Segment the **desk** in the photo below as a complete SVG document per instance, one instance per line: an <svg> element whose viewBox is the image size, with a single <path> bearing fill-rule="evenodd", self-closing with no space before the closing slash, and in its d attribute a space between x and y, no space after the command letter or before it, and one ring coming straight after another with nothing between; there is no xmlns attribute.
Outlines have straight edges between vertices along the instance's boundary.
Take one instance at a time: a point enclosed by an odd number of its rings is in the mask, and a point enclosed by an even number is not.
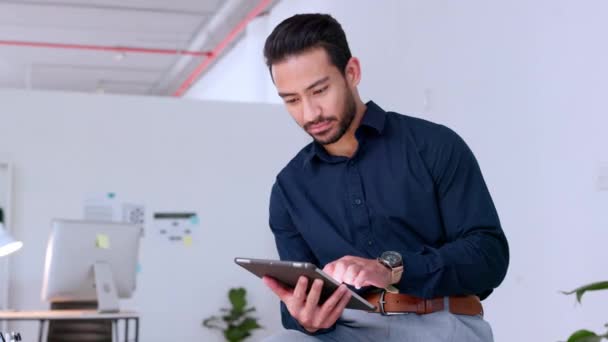
<svg viewBox="0 0 608 342"><path fill-rule="evenodd" d="M135 342L138 342L139 334L139 316L136 312L128 311L123 311L116 313L100 313L95 310L46 310L42 311L0 311L0 322L5 321L40 321L38 341L43 342L43 334L45 329L45 325L50 321L59 320L111 320L116 337L118 335L117 322L121 320L125 321L124 337L126 342L129 337L129 323L132 319L135 324Z"/></svg>

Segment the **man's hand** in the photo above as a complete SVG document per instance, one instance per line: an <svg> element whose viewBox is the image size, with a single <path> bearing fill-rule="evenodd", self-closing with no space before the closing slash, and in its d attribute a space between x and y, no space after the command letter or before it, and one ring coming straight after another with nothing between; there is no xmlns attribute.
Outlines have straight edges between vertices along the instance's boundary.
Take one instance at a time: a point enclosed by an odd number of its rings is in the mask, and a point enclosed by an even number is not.
<svg viewBox="0 0 608 342"><path fill-rule="evenodd" d="M358 289L364 286L374 286L380 288L385 288L389 286L391 281L391 272L388 268L381 264L375 259L369 259L352 256L345 256L326 265L323 269L324 272L333 277L336 281L354 286Z"/></svg>
<svg viewBox="0 0 608 342"><path fill-rule="evenodd" d="M343 312L351 297L350 293L345 285L341 285L322 305L318 305L322 289L323 281L319 279L315 280L308 294L306 292L308 284L308 278L301 276L298 280L296 287L293 289L285 286L276 280L265 276L263 281L285 304L292 317L294 317L308 332L313 333L320 329L325 329L330 327L336 322Z"/></svg>

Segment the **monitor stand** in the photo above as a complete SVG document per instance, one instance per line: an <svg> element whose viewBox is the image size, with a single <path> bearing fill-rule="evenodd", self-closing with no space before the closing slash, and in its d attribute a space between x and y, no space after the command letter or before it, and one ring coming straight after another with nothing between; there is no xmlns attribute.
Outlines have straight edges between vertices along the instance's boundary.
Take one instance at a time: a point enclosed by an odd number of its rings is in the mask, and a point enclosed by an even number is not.
<svg viewBox="0 0 608 342"><path fill-rule="evenodd" d="M113 278L111 269L108 263L102 262L96 262L94 266L95 290L96 288L98 307L98 312L103 313L119 312L119 303L115 285Z"/></svg>

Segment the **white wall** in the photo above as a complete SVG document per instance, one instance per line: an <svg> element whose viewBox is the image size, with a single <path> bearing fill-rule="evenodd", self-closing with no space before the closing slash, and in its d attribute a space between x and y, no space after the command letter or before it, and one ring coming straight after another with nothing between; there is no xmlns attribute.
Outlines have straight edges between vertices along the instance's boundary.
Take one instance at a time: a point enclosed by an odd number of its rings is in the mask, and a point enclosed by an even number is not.
<svg viewBox="0 0 608 342"><path fill-rule="evenodd" d="M306 12L326 12L335 16L345 28L353 54L361 59L364 74L360 90L364 99L372 99L385 108L419 116L446 124L460 133L476 153L495 201L511 247L512 258L509 273L502 286L485 303L487 318L493 325L496 341L564 341L571 332L584 327L601 332L607 320L604 302L608 294L601 293L586 295L581 306L574 306L574 299L557 292L607 278L608 254L604 246L608 233L608 192L597 190L598 168L608 164L608 106L605 94L608 89L608 46L605 42L608 29L608 2L597 0L574 1L558 0L491 2L478 0L458 1L411 1L287 0L279 3L266 19L266 32L256 31L240 44L259 42L258 51L250 47L237 57L220 61L213 72L238 69L244 74L253 74L264 67L260 59L263 41L277 23L292 14ZM241 97L256 101L279 102L269 81L261 77L256 87L235 89L230 86L240 80L239 74L212 82L214 94L221 94L221 99L238 101ZM200 88L194 88L187 96L214 98ZM256 96L261 86L270 87L264 95ZM204 77L200 84L212 83Z"/></svg>
<svg viewBox="0 0 608 342"><path fill-rule="evenodd" d="M269 16L262 16L251 21L246 28L246 36L223 56L216 64L222 67L211 66L205 76L203 81L197 81L187 93L185 97L205 100L209 99L223 101L248 102L265 102L277 94L267 85L272 83L264 62L263 53L260 47L263 43L269 29Z"/></svg>
<svg viewBox="0 0 608 342"><path fill-rule="evenodd" d="M239 256L276 257L274 241L268 226L268 195L276 174L308 139L304 134L294 134L298 128L280 106L264 104L238 104L138 97L12 91L2 90L0 94L2 132L0 136L0 155L11 159L15 168L13 233L26 244L22 250L11 256L10 307L17 309L43 309L49 306L40 299L45 249L52 218L83 218L83 201L88 193L114 191L120 198L141 202L147 206L147 223L140 256L142 268L135 297L122 303L122 308L139 310L142 316L142 341L221 341L220 334L201 327L202 320L229 305L226 295L229 287L244 286L250 291L250 303L257 307L261 323L267 328L255 336L262 337L280 328L279 302L260 280L233 264L233 258ZM171 243L154 228L151 220L153 211L197 211L201 222L191 247ZM35 340L37 322L14 325L26 341Z"/></svg>

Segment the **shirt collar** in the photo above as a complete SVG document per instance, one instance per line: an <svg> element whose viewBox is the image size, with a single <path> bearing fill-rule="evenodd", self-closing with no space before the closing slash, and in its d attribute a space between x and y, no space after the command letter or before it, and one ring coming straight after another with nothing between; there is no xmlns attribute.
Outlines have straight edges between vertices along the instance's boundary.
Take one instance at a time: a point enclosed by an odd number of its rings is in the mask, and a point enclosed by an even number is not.
<svg viewBox="0 0 608 342"><path fill-rule="evenodd" d="M386 112L380 107L375 103L373 101L369 101L366 105L367 109L361 122L361 126L366 126L374 129L377 133L381 135L384 130L386 116Z"/></svg>
<svg viewBox="0 0 608 342"><path fill-rule="evenodd" d="M386 112L379 106L372 101L366 102L366 110L360 124L360 126L357 130L357 136L362 126L363 127L368 127L374 130L377 134L381 135L384 131L386 116ZM344 157L331 156L323 147L323 146L313 141L313 142L308 154L304 160L304 165L308 164L315 156L328 163L335 163L343 161L348 158Z"/></svg>

